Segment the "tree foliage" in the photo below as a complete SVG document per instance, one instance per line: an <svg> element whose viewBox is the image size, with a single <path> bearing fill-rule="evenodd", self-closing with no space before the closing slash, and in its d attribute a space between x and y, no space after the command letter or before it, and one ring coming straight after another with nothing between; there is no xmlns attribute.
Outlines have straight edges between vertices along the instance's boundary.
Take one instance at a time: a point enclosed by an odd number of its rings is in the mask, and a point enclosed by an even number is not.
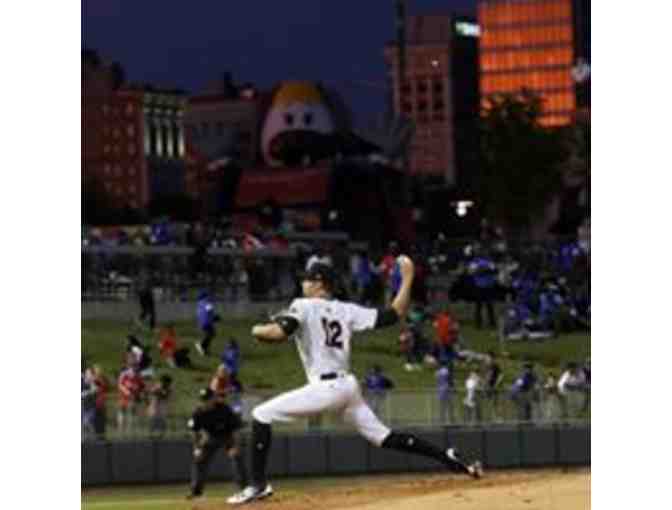
<svg viewBox="0 0 672 510"><path fill-rule="evenodd" d="M562 173L561 166L567 156L567 147L561 130L545 128L540 125L541 99L527 91L517 95L497 95L490 98L490 105L482 112L480 124L481 154L481 169L477 186L479 197L486 215L515 229L526 229L536 215L541 214L554 195L562 189Z"/></svg>

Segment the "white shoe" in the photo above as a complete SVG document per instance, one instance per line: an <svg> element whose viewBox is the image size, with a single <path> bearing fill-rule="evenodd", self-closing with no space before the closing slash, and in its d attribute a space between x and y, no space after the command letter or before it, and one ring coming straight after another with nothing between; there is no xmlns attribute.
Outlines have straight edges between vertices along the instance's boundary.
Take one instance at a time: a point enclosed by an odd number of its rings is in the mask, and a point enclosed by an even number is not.
<svg viewBox="0 0 672 510"><path fill-rule="evenodd" d="M195 348L201 356L205 356L205 352L203 348L200 343L201 342L195 342L194 344Z"/></svg>
<svg viewBox="0 0 672 510"><path fill-rule="evenodd" d="M482 477L484 473L483 469L482 464L480 461L476 461L472 463L473 464L467 466L469 473L474 479L478 479Z"/></svg>
<svg viewBox="0 0 672 510"><path fill-rule="evenodd" d="M266 484L265 488L260 490L253 486L249 486L240 492L228 498L226 503L233 505L239 505L248 503L252 501L269 497L273 494L273 490L270 484Z"/></svg>
<svg viewBox="0 0 672 510"><path fill-rule="evenodd" d="M414 370L413 364L407 363L404 365L404 369L409 372Z"/></svg>

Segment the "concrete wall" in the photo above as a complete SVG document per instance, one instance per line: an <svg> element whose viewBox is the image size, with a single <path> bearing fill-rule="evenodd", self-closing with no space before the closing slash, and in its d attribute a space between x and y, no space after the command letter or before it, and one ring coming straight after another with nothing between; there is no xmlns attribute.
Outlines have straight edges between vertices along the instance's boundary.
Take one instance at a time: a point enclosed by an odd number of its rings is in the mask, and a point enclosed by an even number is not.
<svg viewBox="0 0 672 510"><path fill-rule="evenodd" d="M413 430L416 434L442 447L453 444L469 455L483 459L486 468L511 468L553 466L590 466L590 426L577 426L502 427L483 429L449 429L437 428ZM268 470L270 477L346 475L370 473L386 473L440 471L440 465L429 459L375 448L356 434L276 435L269 458ZM191 457L191 444L184 441L82 443L82 486L90 486L135 483L149 483L188 482ZM219 455L211 471L211 480L231 480L229 463L224 455Z"/></svg>

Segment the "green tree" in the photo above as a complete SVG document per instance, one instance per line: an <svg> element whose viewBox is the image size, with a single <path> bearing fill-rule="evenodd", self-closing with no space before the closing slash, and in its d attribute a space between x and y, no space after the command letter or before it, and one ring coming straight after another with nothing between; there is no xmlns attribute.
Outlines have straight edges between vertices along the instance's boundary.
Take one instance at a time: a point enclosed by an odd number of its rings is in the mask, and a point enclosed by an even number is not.
<svg viewBox="0 0 672 510"><path fill-rule="evenodd" d="M549 202L562 188L562 165L567 157L567 146L562 130L546 128L539 124L542 103L539 97L525 91L520 94L503 94L490 97L490 105L481 113L480 128L481 150L481 167L476 186L483 212L489 217L503 223L512 230L523 232L529 227L533 218L542 213Z"/></svg>

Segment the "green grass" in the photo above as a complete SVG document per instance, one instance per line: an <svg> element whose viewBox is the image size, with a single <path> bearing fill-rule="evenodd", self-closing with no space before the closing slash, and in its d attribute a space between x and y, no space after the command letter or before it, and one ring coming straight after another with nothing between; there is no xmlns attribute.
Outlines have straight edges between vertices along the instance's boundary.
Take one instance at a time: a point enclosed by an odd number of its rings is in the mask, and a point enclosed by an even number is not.
<svg viewBox="0 0 672 510"><path fill-rule="evenodd" d="M278 393L305 384L305 375L294 345L290 343L279 345L259 344L252 339L249 333L254 320L226 320L219 324L217 336L212 346L212 353L220 353L229 337L236 337L242 350L242 364L240 378L248 392ZM557 378L565 362L573 360L581 361L590 354L590 335L586 333L564 335L544 342L522 342L506 343L504 351L500 351L500 345L493 330L477 330L466 324L461 329L470 350L485 352L492 349L499 353L504 376L503 389L512 383L526 358L535 362L540 373L554 372ZM399 328L393 327L389 329L369 332L355 337L353 344L352 369L360 379L371 365L378 363L401 391L435 388L434 370L426 368L419 372L407 372L403 370L403 361L398 348ZM186 413L192 409L198 389L208 384L209 379L218 364L218 357L204 358L194 353L193 342L200 337L194 323L186 322L175 324L181 344L189 345L195 366L193 370L171 369L161 363L156 345L157 339L148 333L141 334L143 341L149 346L159 374L170 373L173 377L177 398L174 409L176 413ZM82 351L88 362L101 364L109 376L114 377L120 369L125 338L130 329L127 323L94 320L82 322ZM461 386L468 368L459 362L456 367L456 383Z"/></svg>

